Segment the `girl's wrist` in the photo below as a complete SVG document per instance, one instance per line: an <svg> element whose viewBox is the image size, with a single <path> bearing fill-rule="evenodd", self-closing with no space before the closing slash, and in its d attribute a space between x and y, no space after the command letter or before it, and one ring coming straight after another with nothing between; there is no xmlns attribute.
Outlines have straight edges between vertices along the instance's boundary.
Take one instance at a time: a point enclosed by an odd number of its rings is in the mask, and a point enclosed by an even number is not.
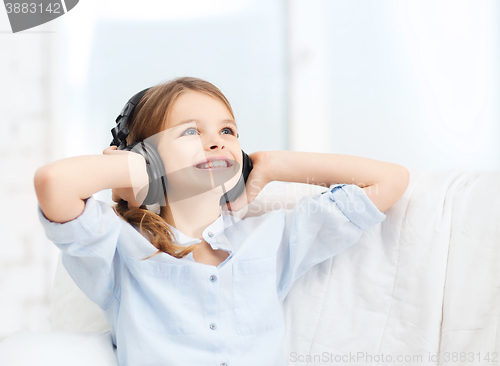
<svg viewBox="0 0 500 366"><path fill-rule="evenodd" d="M145 158L139 154L131 152L128 156L128 160L130 177L131 186L132 188L140 190L149 185L149 176L147 171L147 167Z"/></svg>
<svg viewBox="0 0 500 366"><path fill-rule="evenodd" d="M263 151L259 153L258 159L262 162L264 175L268 183L274 181L279 180L279 151Z"/></svg>

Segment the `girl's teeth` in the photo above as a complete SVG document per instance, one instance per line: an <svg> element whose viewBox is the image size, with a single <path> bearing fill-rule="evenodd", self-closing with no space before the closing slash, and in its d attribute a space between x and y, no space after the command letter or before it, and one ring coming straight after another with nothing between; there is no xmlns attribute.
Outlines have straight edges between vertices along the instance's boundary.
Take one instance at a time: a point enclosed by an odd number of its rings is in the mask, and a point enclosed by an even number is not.
<svg viewBox="0 0 500 366"><path fill-rule="evenodd" d="M226 161L214 161L216 162L211 162L207 164L201 165L199 166L203 169L213 168L220 167L227 167L227 165Z"/></svg>

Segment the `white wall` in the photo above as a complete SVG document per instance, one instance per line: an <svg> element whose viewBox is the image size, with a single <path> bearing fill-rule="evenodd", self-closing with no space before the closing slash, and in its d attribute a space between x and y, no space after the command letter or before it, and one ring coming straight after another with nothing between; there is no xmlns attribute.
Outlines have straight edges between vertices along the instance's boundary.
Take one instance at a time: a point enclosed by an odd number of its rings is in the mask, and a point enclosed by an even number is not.
<svg viewBox="0 0 500 366"><path fill-rule="evenodd" d="M440 170L453 168L490 170L500 168L500 18L500 3L495 0L436 1L432 0L314 0L310 1L292 0L290 4L291 56L291 115L292 131L290 148L295 150L326 152L357 155L396 163L409 167Z"/></svg>
<svg viewBox="0 0 500 366"><path fill-rule="evenodd" d="M37 168L51 160L52 152L53 133L50 89L52 81L50 71L52 41L56 33L47 33L52 31L50 23L38 28L36 32L11 33L6 12L0 11L0 125L2 132L2 142L0 146L0 340L22 328L37 330L48 330L47 318L49 307L49 297L58 253L54 245L46 239L37 215L37 203L33 185L33 177Z"/></svg>

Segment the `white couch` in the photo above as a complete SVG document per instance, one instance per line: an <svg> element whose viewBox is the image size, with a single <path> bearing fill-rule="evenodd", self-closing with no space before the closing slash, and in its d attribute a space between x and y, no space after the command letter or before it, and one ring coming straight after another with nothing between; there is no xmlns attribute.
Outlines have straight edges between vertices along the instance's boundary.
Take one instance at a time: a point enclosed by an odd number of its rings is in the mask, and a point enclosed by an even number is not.
<svg viewBox="0 0 500 366"><path fill-rule="evenodd" d="M387 219L365 232L357 243L335 257L318 264L297 281L283 304L283 312L287 328L286 357L289 365L386 365L490 365L500 360L500 171L466 171L462 170L436 171L410 169L411 182L404 196L386 212ZM22 331L0 343L0 366L67 365L117 366L107 323L99 308L85 297L59 263L54 283L51 322L54 331L45 333ZM290 208L304 195L312 196L327 189L317 186L293 183L274 182L265 188L248 208L247 216L255 216L276 208Z"/></svg>

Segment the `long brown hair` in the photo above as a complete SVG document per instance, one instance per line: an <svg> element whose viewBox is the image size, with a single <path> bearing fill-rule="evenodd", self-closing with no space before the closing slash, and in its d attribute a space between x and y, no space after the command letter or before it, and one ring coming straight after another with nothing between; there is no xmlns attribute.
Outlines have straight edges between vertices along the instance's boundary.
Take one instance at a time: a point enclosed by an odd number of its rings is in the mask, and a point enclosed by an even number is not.
<svg viewBox="0 0 500 366"><path fill-rule="evenodd" d="M133 117L128 123L129 134L126 140L127 145L144 140L162 131L164 124L173 104L178 96L182 93L189 90L202 92L220 100L225 104L234 119L234 114L229 102L220 90L212 84L202 79L191 77L180 77L152 87L146 92L134 110ZM144 260L163 252L180 259L188 254L202 243L186 246L179 245L174 243L175 238L166 220L167 214L167 206L161 206L159 215L147 209L147 205L143 205L138 208L129 209L127 201L121 200L112 207L118 215L131 224L138 226L142 235L146 234L152 244L159 250ZM168 206L168 197L164 198Z"/></svg>

